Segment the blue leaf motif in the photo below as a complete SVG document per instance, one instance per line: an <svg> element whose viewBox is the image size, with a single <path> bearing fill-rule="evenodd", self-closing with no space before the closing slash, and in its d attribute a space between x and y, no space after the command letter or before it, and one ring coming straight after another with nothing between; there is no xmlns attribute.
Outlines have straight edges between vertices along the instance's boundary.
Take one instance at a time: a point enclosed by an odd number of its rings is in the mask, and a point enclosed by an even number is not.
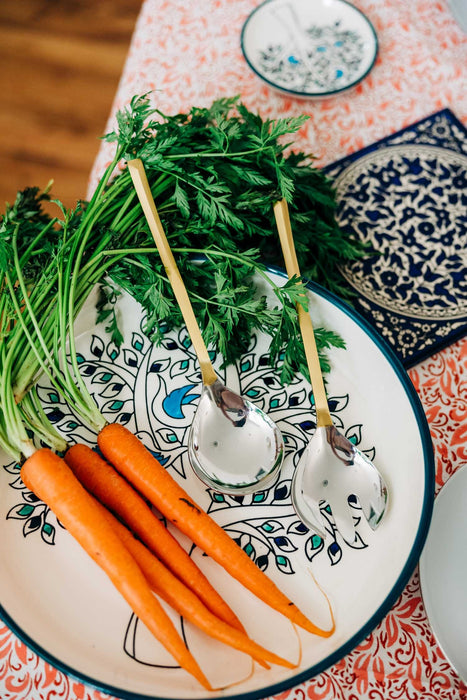
<svg viewBox="0 0 467 700"><path fill-rule="evenodd" d="M159 432L160 440L167 445L174 445L180 442L175 432L171 430L167 429L160 429Z"/></svg>
<svg viewBox="0 0 467 700"><path fill-rule="evenodd" d="M138 358L136 354L132 350L128 349L124 349L123 353L124 359L125 364L130 367L137 367L138 365Z"/></svg>
<svg viewBox="0 0 467 700"><path fill-rule="evenodd" d="M328 546L327 550L330 561L332 566L336 565L340 561L342 557L342 550L339 544L335 541Z"/></svg>
<svg viewBox="0 0 467 700"><path fill-rule="evenodd" d="M364 542L361 536L358 532L356 532L354 541L352 543L348 542L346 543L353 549L362 549L367 548L368 545Z"/></svg>
<svg viewBox="0 0 467 700"><path fill-rule="evenodd" d="M282 535L283 536L278 536L273 539L274 543L281 551L292 552L297 550L297 547L293 545L290 539Z"/></svg>
<svg viewBox="0 0 467 700"><path fill-rule="evenodd" d="M167 360L161 360L155 361L150 365L149 369L149 373L161 373L165 371L170 365L170 360L166 359Z"/></svg>
<svg viewBox="0 0 467 700"><path fill-rule="evenodd" d="M103 340L99 337L93 334L91 340L90 350L92 354L96 357L100 359L104 351L104 344Z"/></svg>
<svg viewBox="0 0 467 700"><path fill-rule="evenodd" d="M276 391L282 389L282 386L278 380L273 374L271 374L263 376L263 381L266 386L268 389L268 391Z"/></svg>
<svg viewBox="0 0 467 700"><path fill-rule="evenodd" d="M315 431L316 425L315 421L309 419L299 423L300 428L307 433L311 433Z"/></svg>
<svg viewBox="0 0 467 700"><path fill-rule="evenodd" d="M41 528L43 520L42 515L35 515L26 521L23 527L23 534L25 537L30 534L37 531Z"/></svg>
<svg viewBox="0 0 467 700"><path fill-rule="evenodd" d="M113 398L121 393L125 386L122 382L113 382L107 385L104 390L99 393L102 398Z"/></svg>
<svg viewBox="0 0 467 700"><path fill-rule="evenodd" d="M56 409L48 412L46 410L46 415L49 421L53 424L58 422L63 418L65 414L60 410Z"/></svg>
<svg viewBox="0 0 467 700"><path fill-rule="evenodd" d="M40 499L34 493L29 491L25 491L22 495L23 499L24 500L28 503L31 503L36 504L40 502Z"/></svg>
<svg viewBox="0 0 467 700"><path fill-rule="evenodd" d="M121 413L117 418L117 422L123 425L125 425L129 422L132 417L132 413Z"/></svg>
<svg viewBox="0 0 467 700"><path fill-rule="evenodd" d="M308 527L300 520L297 520L292 523L288 526L287 533L289 534L304 535L308 533L309 531Z"/></svg>
<svg viewBox="0 0 467 700"><path fill-rule="evenodd" d="M274 493L273 500L278 501L286 500L290 494L291 480L284 480L279 482L274 489Z"/></svg>
<svg viewBox="0 0 467 700"><path fill-rule="evenodd" d="M329 398L328 403L331 413L334 413L342 411L346 408L349 402L349 395L348 394L341 396L334 396Z"/></svg>
<svg viewBox="0 0 467 700"><path fill-rule="evenodd" d="M288 403L289 407L293 407L301 405L306 399L307 397L307 391L304 389L301 390L296 392L290 396L289 395Z"/></svg>
<svg viewBox="0 0 467 700"><path fill-rule="evenodd" d="M258 556L255 563L259 567L261 571L265 571L267 569L269 562L269 558L267 554L263 554L259 556Z"/></svg>

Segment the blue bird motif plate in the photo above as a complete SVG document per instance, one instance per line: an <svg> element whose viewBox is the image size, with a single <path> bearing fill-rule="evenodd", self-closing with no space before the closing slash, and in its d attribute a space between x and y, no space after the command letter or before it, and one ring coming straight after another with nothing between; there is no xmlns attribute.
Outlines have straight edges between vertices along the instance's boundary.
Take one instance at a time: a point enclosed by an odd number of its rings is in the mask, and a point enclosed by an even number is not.
<svg viewBox="0 0 467 700"><path fill-rule="evenodd" d="M374 628L398 598L418 561L430 520L434 488L433 451L425 416L415 391L402 366L385 342L358 314L323 289L314 286L309 288L311 313L316 326L324 326L340 334L348 348L330 350L329 399L333 419L346 436L375 461L389 487L389 508L378 530L371 531L356 501L351 503L356 530L355 540L347 544L336 531L330 511L323 503L327 532L325 541L304 526L293 510L289 490L294 469L316 426L310 385L299 376L286 388L279 383L276 370L268 364L268 339L261 335L252 337L250 348L236 365L220 371L221 361L213 352L213 363L228 386L251 399L276 421L284 436L286 452L283 468L271 488L243 497L230 497L206 488L193 473L187 459L186 439L200 393L200 372L186 329L166 333L160 347L153 346L143 332L144 321L140 307L126 293L119 296L118 309L125 342L116 348L102 324L96 324L95 299L90 298L75 324L80 371L98 406L109 421L122 423L138 435L176 480L202 505L264 572L320 626L330 627L330 605L338 628L328 640L294 629L286 619L257 600L184 537L174 533L242 620L249 634L259 643L299 664L295 670L255 667L247 656L211 639L174 613L169 613L214 687L228 686L208 697L259 699L279 693L325 670L359 644ZM175 663L140 623L100 569L61 526L52 512L21 484L18 465L0 456L0 616L26 644L51 664L108 694L130 700L205 698L207 693ZM82 442L96 446L96 435L82 424L45 380L39 384L39 394L46 414L69 443ZM287 282L284 272L271 269L270 276L278 285ZM258 280L259 291L275 299L264 281Z"/></svg>

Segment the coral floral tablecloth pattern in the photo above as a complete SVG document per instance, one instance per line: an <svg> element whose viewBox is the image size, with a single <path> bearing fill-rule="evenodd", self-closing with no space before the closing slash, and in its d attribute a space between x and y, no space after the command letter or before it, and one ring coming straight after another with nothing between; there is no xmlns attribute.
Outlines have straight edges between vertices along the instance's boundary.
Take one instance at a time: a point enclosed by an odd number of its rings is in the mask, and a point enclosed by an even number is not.
<svg viewBox="0 0 467 700"><path fill-rule="evenodd" d="M209 104L217 97L240 94L247 107L269 117L309 114L310 118L296 140L297 146L316 155L318 166L328 164L447 106L467 124L465 73L467 62L467 39L449 11L446 0L415 0L405 3L395 0L356 0L356 4L373 23L379 38L379 54L374 68L367 78L351 91L321 101L301 101L274 92L253 75L242 58L239 42L242 23L258 3L254 0L148 0L143 4L109 122L112 127L115 111L127 103L132 96L154 90L153 101L162 111L170 114ZM276 697L281 700L403 700L455 700L467 698L467 689L451 668L433 638L420 594L417 570L394 607L364 643L328 671ZM435 448L437 490L467 459L467 340L461 340L410 370L411 378L419 394L428 419ZM5 627L0 627L0 700L97 700L106 696L64 675L34 655ZM104 144L91 174L90 189L110 158L110 145Z"/></svg>

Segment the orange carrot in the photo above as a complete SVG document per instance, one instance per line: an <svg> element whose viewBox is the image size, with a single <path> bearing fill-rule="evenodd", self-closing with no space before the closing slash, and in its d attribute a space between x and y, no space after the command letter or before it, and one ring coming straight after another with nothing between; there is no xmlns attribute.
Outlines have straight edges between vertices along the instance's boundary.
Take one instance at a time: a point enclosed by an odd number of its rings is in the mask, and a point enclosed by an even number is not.
<svg viewBox="0 0 467 700"><path fill-rule="evenodd" d="M172 574L170 570L147 549L144 544L137 540L131 532L108 511L100 504L96 502L111 525L131 554L141 569L153 591L166 601L172 608L212 637L241 651L252 656L256 660L269 662L294 669L295 665L262 647L247 636L244 632L232 627L212 613L187 586Z"/></svg>
<svg viewBox="0 0 467 700"><path fill-rule="evenodd" d="M42 448L26 460L21 469L21 476L25 485L50 507L62 524L92 558L105 572L139 618L174 657L181 666L195 677L205 689L213 690L211 686L181 638L172 622L153 593L141 570L112 527L97 506L95 500L78 481L63 459L47 448Z"/></svg>
<svg viewBox="0 0 467 700"><path fill-rule="evenodd" d="M122 519L129 527L169 569L195 593L213 613L230 625L244 630L240 620L214 588L189 555L156 516L146 502L120 474L87 445L77 444L69 448L64 458L66 462L83 486L100 501Z"/></svg>
<svg viewBox="0 0 467 700"><path fill-rule="evenodd" d="M204 511L193 500L144 446L140 440L121 424L109 424L101 430L98 436L98 444L105 457L162 513L206 553L214 559L242 584L268 605L285 615L288 619L312 633L328 638L335 630L334 619L330 630L323 630L310 621L298 608L255 564L250 558L218 524Z"/></svg>

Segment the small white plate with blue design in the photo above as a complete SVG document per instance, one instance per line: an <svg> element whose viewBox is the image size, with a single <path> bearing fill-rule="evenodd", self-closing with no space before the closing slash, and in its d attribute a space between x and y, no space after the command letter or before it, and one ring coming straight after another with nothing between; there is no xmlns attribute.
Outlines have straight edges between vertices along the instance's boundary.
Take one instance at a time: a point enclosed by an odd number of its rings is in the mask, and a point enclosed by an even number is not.
<svg viewBox="0 0 467 700"><path fill-rule="evenodd" d="M241 47L247 63L260 78L275 89L302 98L321 98L339 93L356 85L369 73L375 62L378 49L377 35L369 19L358 9L344 0L266 0L251 13L244 24L241 35Z"/></svg>

